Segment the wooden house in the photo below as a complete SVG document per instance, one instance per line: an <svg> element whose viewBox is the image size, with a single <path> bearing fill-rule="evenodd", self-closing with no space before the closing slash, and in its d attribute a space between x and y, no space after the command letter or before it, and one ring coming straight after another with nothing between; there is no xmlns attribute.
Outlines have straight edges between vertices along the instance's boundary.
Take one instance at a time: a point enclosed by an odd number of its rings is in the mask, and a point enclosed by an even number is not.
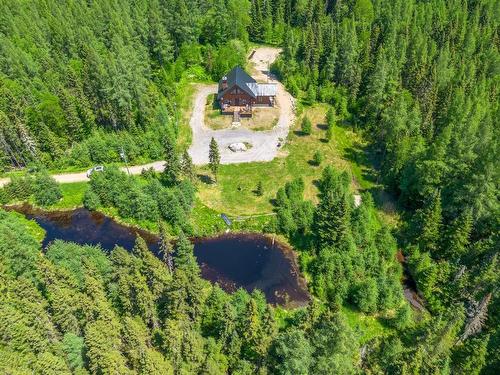
<svg viewBox="0 0 500 375"><path fill-rule="evenodd" d="M275 83L259 83L244 71L240 66L234 68L219 81L217 99L223 113L231 114L237 111L243 116L247 115L251 115L252 108L256 106L275 106L277 87Z"/></svg>

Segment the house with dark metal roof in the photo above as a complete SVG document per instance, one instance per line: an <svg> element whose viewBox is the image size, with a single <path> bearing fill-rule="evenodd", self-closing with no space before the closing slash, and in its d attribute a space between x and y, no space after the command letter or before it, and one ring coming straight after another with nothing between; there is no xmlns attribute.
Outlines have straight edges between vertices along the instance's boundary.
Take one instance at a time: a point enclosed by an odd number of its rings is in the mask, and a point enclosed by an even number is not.
<svg viewBox="0 0 500 375"><path fill-rule="evenodd" d="M255 106L275 106L277 87L275 83L259 83L244 71L241 67L237 66L224 76L219 82L217 98L223 113L233 114L237 110L242 116L251 115L251 109Z"/></svg>

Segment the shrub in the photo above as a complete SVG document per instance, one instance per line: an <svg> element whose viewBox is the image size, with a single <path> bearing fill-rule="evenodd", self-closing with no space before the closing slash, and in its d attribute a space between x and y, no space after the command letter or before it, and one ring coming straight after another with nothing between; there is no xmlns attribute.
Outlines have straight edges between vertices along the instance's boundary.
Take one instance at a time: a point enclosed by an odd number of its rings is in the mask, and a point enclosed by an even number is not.
<svg viewBox="0 0 500 375"><path fill-rule="evenodd" d="M100 205L101 204L100 200L98 196L95 192L90 189L88 189L85 193L83 201L84 207L92 211L96 210Z"/></svg>
<svg viewBox="0 0 500 375"><path fill-rule="evenodd" d="M316 101L316 97L317 97L316 93L316 89L313 84L310 84L307 91L306 96L306 103L310 105L314 104Z"/></svg>
<svg viewBox="0 0 500 375"><path fill-rule="evenodd" d="M7 193L11 200L26 200L32 195L33 191L33 181L32 177L28 176L18 177L20 176L11 177L11 181L6 185L5 189Z"/></svg>
<svg viewBox="0 0 500 375"><path fill-rule="evenodd" d="M0 188L0 204L7 204L10 199L9 195L5 188Z"/></svg>
<svg viewBox="0 0 500 375"><path fill-rule="evenodd" d="M395 317L391 320L391 324L396 328L400 330L404 329L411 325L413 319L412 315L412 311L410 307L407 303L404 303L397 311Z"/></svg>
<svg viewBox="0 0 500 375"><path fill-rule="evenodd" d="M293 77L291 77L286 80L286 85L287 89L290 93L292 96L297 97L300 91L298 86L297 83Z"/></svg>
<svg viewBox="0 0 500 375"><path fill-rule="evenodd" d="M302 134L306 135L310 135L312 131L312 124L310 120L307 116L304 116L301 126Z"/></svg>
<svg viewBox="0 0 500 375"><path fill-rule="evenodd" d="M375 312L377 310L378 292L378 288L376 283L374 279L369 278L364 281L358 284L354 294L354 301L358 307L362 312L369 313Z"/></svg>
<svg viewBox="0 0 500 375"><path fill-rule="evenodd" d="M334 84L330 82L327 82L320 86L318 92L318 96L319 100L325 103L329 103L332 102L335 95L335 88Z"/></svg>
<svg viewBox="0 0 500 375"><path fill-rule="evenodd" d="M48 206L54 204L62 198L62 193L59 185L48 173L44 172L39 172L35 177L33 184L33 190L35 201L38 205L43 206Z"/></svg>
<svg viewBox="0 0 500 375"><path fill-rule="evenodd" d="M323 154L318 150L314 153L313 157L313 161L314 165L318 166L322 163L323 159Z"/></svg>
<svg viewBox="0 0 500 375"><path fill-rule="evenodd" d="M142 169L141 173L141 177L142 177L148 180L152 180L156 179L156 176L157 174L153 167L148 168L150 169Z"/></svg>
<svg viewBox="0 0 500 375"><path fill-rule="evenodd" d="M156 201L149 195L143 192L138 185L135 184L128 189L123 191L118 197L116 201L116 207L118 208L119 214L123 217L131 217L140 220L146 220L146 219L154 221L158 220L158 209Z"/></svg>

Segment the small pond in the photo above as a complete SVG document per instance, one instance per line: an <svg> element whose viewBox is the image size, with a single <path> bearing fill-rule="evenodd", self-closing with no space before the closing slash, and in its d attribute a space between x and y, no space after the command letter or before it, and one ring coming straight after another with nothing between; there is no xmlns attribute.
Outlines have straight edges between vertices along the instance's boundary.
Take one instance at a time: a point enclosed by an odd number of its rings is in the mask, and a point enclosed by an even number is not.
<svg viewBox="0 0 500 375"><path fill-rule="evenodd" d="M270 303L291 306L305 305L309 300L306 284L299 271L294 253L289 247L260 234L229 233L213 237L192 239L194 246L194 253L200 266L203 278L217 283L227 291L232 292L241 287L249 291L261 289ZM143 237L154 254L158 255L158 237L152 233L120 224L101 213L81 208L70 211L47 212L35 209L28 205L9 207L35 220L47 233L43 243L44 248L53 240L58 239L83 244L100 245L105 251L110 251L117 245L129 250L133 248L137 235Z"/></svg>

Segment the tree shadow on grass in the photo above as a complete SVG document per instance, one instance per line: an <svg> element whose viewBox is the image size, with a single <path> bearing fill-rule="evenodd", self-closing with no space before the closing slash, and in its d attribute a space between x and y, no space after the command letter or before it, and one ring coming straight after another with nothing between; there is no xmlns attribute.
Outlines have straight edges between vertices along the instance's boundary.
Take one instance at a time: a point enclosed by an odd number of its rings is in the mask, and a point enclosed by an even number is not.
<svg viewBox="0 0 500 375"><path fill-rule="evenodd" d="M312 183L315 187L319 189L320 187L321 182L320 181L319 179L314 179L313 178Z"/></svg>
<svg viewBox="0 0 500 375"><path fill-rule="evenodd" d="M213 182L212 178L208 175L204 174L197 174L197 178L203 183L208 184L212 184Z"/></svg>
<svg viewBox="0 0 500 375"><path fill-rule="evenodd" d="M377 185L367 190L371 193L376 207L382 211L388 214L394 214L402 209L401 205L399 204L397 196L393 193L386 191L382 185Z"/></svg>
<svg viewBox="0 0 500 375"><path fill-rule="evenodd" d="M375 185L366 190L371 193L376 207L382 211L391 214L398 212L400 209L397 196L386 187L383 182L380 174L381 160L380 152L372 145L365 146L357 143L352 146L353 147L346 148L343 157L359 166L361 170L361 177L366 181L370 182Z"/></svg>
<svg viewBox="0 0 500 375"><path fill-rule="evenodd" d="M348 160L362 168L362 177L367 181L377 184L379 183L379 174L374 165L371 154L369 149L358 144L351 147L346 148L343 156Z"/></svg>
<svg viewBox="0 0 500 375"><path fill-rule="evenodd" d="M307 161L308 164L313 167L318 167L321 165L317 163L312 159L311 159Z"/></svg>
<svg viewBox="0 0 500 375"><path fill-rule="evenodd" d="M318 129L326 131L328 129L328 125L326 124L317 124L316 126Z"/></svg>
<svg viewBox="0 0 500 375"><path fill-rule="evenodd" d="M307 134L300 130L296 130L292 132L297 136L302 137L304 137L310 135L308 134Z"/></svg>

